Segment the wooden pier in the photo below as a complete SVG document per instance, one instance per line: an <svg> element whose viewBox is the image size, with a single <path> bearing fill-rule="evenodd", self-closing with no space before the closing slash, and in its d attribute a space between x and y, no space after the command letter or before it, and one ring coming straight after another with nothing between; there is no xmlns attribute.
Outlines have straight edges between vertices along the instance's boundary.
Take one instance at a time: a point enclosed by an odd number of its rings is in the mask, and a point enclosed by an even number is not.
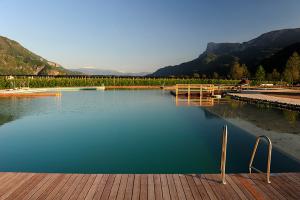
<svg viewBox="0 0 300 200"><path fill-rule="evenodd" d="M0 173L0 199L14 200L23 199L56 199L117 199L148 200L146 199L168 200L172 199L181 200L188 200L209 199L213 200L220 199L267 199L271 200L276 199L300 199L300 173L288 173L272 174L270 184L266 183L265 174L234 174L226 175L227 185L222 185L220 174L203 174L199 175L177 174L76 174L14 173Z"/></svg>
<svg viewBox="0 0 300 200"><path fill-rule="evenodd" d="M176 96L186 96L189 98L191 98L193 96L199 96L204 97L202 96L210 97L214 95L215 87L214 85L210 84L178 84L175 86Z"/></svg>

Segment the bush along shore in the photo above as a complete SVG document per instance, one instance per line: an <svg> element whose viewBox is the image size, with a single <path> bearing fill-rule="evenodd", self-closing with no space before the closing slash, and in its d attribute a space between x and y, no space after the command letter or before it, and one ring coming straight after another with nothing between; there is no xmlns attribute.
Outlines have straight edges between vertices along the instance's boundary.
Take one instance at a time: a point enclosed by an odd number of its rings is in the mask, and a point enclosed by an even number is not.
<svg viewBox="0 0 300 200"><path fill-rule="evenodd" d="M0 77L0 88L5 89L25 87L35 88L54 87L73 87L96 86L169 86L179 84L236 84L240 81L236 80L229 80L207 79L183 78L159 78L137 77L76 77L39 77L31 76L29 77Z"/></svg>
<svg viewBox="0 0 300 200"><path fill-rule="evenodd" d="M83 76L75 77L54 77L32 76L18 76L14 77L10 76L2 76L0 79L0 89L8 89L26 87L34 88L57 87L74 87L97 86L170 86L178 84L212 84L219 85L217 84L228 85L234 85L239 84L240 80L214 79L187 78L161 78L139 77L87 77ZM265 81L252 81L250 85L258 85L262 83L268 83L279 84L279 82Z"/></svg>

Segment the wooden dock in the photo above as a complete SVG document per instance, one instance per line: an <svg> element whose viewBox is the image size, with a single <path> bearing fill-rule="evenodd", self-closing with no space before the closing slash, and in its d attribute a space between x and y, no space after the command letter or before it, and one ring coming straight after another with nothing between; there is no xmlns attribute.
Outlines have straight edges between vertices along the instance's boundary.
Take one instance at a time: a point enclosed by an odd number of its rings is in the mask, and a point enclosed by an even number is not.
<svg viewBox="0 0 300 200"><path fill-rule="evenodd" d="M294 199L300 199L300 173L288 173L272 174L270 184L266 183L265 174L234 174L226 175L227 181L226 185L221 184L219 174L186 175L180 174L82 174L66 174L22 173L0 173L0 199L22 200L29 199L120 199L145 200L149 199L165 200L174 199L178 200L217 199Z"/></svg>
<svg viewBox="0 0 300 200"><path fill-rule="evenodd" d="M175 89L176 97L179 96L186 96L189 98L191 98L193 96L199 96L204 97L202 96L210 97L214 95L215 87L214 85L210 84L176 84Z"/></svg>

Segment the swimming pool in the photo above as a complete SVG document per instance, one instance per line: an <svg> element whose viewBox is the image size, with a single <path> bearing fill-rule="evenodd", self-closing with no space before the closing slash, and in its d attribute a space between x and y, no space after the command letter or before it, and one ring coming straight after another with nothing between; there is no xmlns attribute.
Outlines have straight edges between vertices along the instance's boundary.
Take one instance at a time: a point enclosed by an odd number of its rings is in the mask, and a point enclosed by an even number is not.
<svg viewBox="0 0 300 200"><path fill-rule="evenodd" d="M4 98L0 100L0 171L29 172L91 173L219 173L221 146L221 134L223 125L228 124L229 133L227 167L227 172L247 172L251 152L255 141L255 137L239 127L232 124L205 108L188 106L176 106L173 97L167 92L159 90L112 90L110 91L94 91L62 92L62 96L58 97L26 98ZM271 172L293 171L300 171L300 164L274 148L273 152ZM254 164L256 167L264 170L266 166L266 144L259 148Z"/></svg>

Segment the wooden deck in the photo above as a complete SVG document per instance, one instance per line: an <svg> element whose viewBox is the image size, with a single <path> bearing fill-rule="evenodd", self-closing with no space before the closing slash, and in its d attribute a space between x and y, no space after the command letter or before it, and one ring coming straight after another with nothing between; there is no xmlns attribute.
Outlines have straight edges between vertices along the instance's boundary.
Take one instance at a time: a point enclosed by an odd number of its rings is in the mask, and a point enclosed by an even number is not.
<svg viewBox="0 0 300 200"><path fill-rule="evenodd" d="M300 199L300 173L289 173L273 174L271 177L272 184L267 184L265 178L264 174L235 174L227 175L227 185L220 184L220 175L216 174L212 175L207 174L203 175L162 174L63 174L11 173L0 173L0 199L56 199L114 199L153 199L164 200L175 199L179 200L190 199L269 199Z"/></svg>

